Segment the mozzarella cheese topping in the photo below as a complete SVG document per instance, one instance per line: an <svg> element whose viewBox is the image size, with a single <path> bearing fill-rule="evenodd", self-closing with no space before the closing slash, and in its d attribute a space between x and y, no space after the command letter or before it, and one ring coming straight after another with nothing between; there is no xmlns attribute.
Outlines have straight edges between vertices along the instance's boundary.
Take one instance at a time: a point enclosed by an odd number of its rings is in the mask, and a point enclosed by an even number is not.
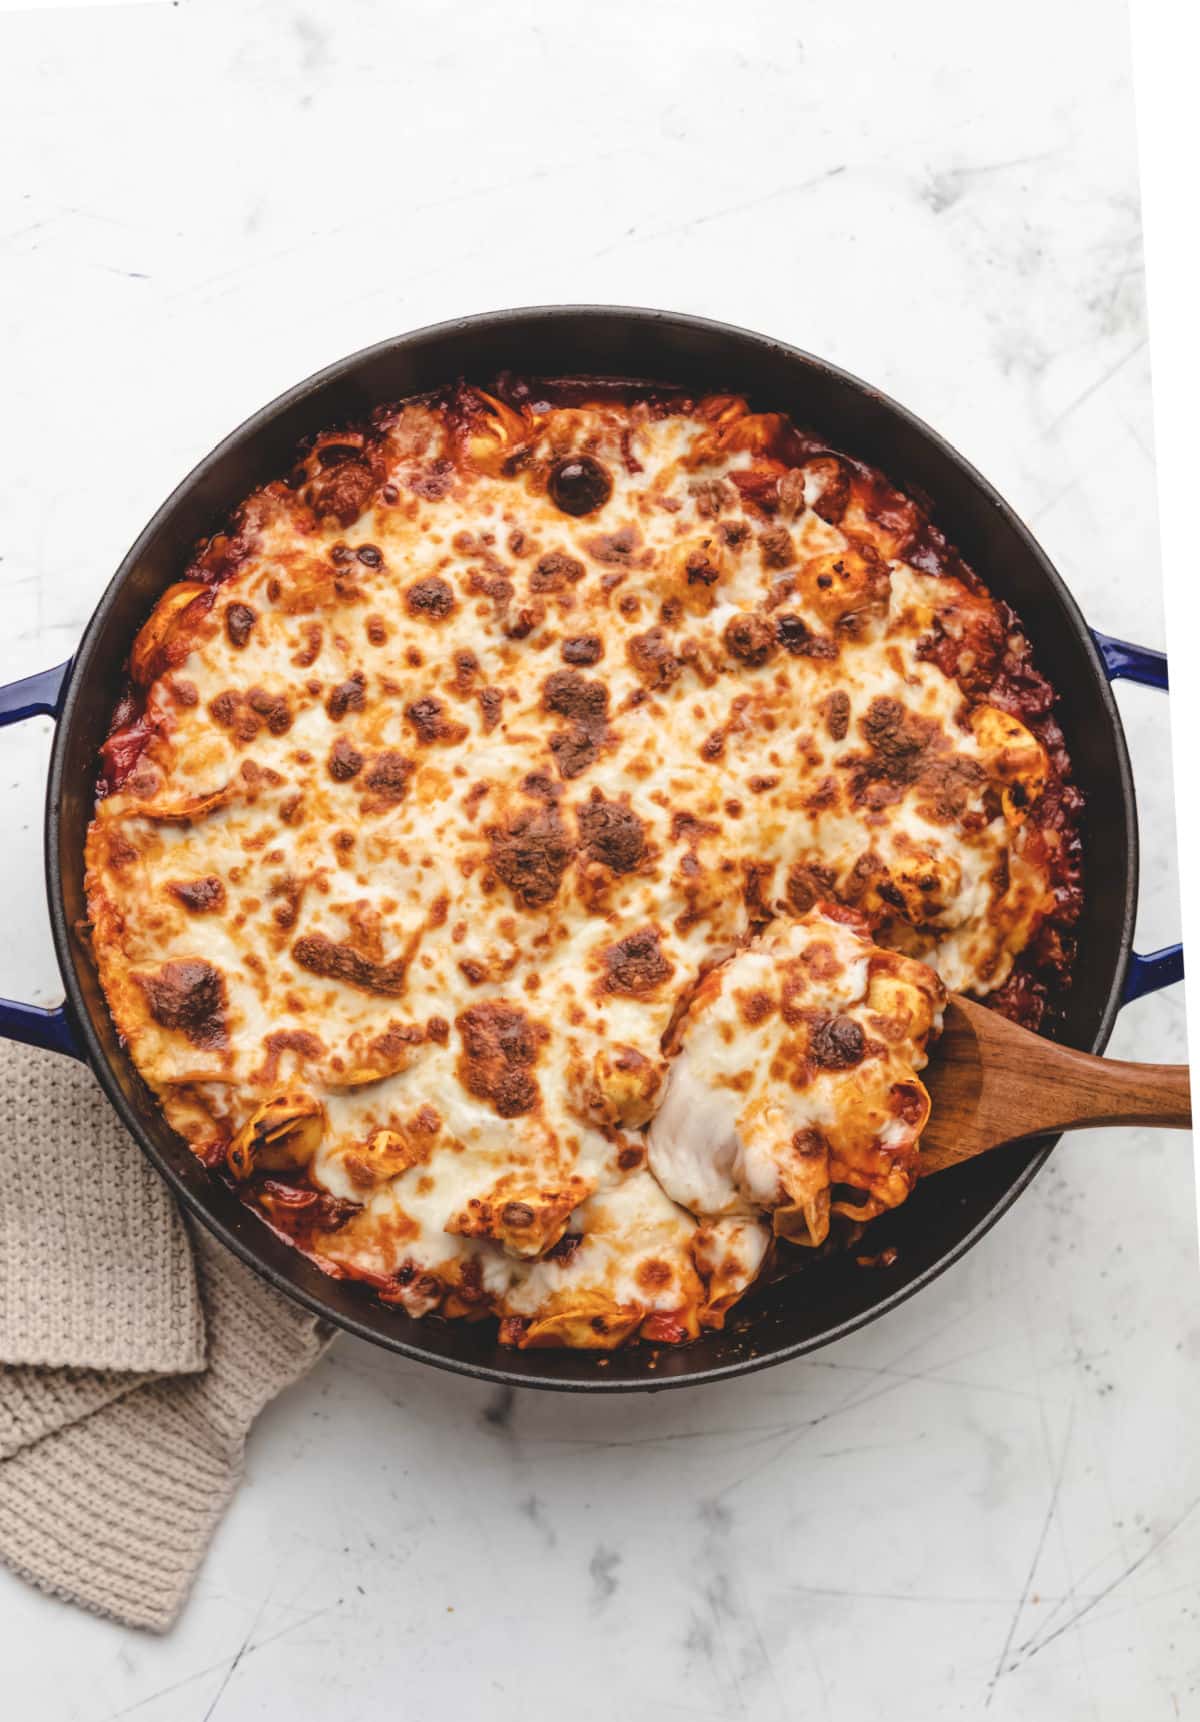
<svg viewBox="0 0 1200 1722"><path fill-rule="evenodd" d="M413 1314L498 1315L507 1343L612 1346L632 1336L676 1341L716 1324L761 1268L770 1233L820 1243L832 1209L865 1217L904 1198L915 1174L920 1066L945 985L983 995L1000 988L1054 909L1061 833L1036 817L1055 768L1034 731L987 697L988 670L1028 648L966 569L931 571L925 517L882 480L737 399L504 401L462 387L449 398L380 411L366 429L316 438L288 482L266 485L162 598L131 650L131 694L102 753L102 791L88 839L88 899L96 962L118 1028L171 1125L330 1273L360 1278Z"/></svg>
<svg viewBox="0 0 1200 1722"><path fill-rule="evenodd" d="M929 1114L929 1097L914 1073L925 1065L929 1035L940 1031L944 989L930 968L873 944L860 917L847 910L812 911L800 920L783 920L704 977L689 1003L661 1105L648 1128L650 1169L668 1195L699 1217L771 1213L775 1233L805 1245L820 1245L828 1235L831 1209L863 1221L904 1200L917 1180L919 1135Z"/></svg>

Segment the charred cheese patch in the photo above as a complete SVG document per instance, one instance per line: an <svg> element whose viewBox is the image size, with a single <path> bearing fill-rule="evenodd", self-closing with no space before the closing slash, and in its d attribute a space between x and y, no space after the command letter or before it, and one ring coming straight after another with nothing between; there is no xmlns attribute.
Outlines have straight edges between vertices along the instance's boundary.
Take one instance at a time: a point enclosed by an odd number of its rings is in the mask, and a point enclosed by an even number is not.
<svg viewBox="0 0 1200 1722"><path fill-rule="evenodd" d="M911 1182L923 1050L944 984L985 996L1011 986L1015 963L1061 911L1070 824L1040 813L1063 805L1064 756L1049 749L1024 638L906 501L880 479L737 399L539 401L534 384L515 405L471 389L378 412L367 427L317 437L287 480L260 489L161 600L132 647L131 688L104 746L86 878L96 960L115 1022L171 1125L329 1272L358 1277L413 1314L498 1315L509 1343L610 1346L635 1336L667 1342L716 1324L759 1271L771 1230L817 1242L845 1184L859 1193L858 1217L901 1200ZM816 903L848 905L860 920L830 920Z"/></svg>

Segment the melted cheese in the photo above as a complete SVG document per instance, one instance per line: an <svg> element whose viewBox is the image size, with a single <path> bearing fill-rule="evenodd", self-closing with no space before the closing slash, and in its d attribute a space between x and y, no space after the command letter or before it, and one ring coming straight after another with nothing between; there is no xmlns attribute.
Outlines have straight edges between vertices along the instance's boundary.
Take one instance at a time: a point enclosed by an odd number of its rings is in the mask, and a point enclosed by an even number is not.
<svg viewBox="0 0 1200 1722"><path fill-rule="evenodd" d="M684 1016L664 1098L648 1130L650 1168L665 1191L699 1217L772 1213L775 1230L794 1242L818 1246L828 1236L830 1209L864 1221L905 1199L917 1180L919 1135L929 1114L929 1098L915 1073L925 1065L928 1036L940 1031L944 989L926 966L873 945L861 920L814 911L799 920L783 921L704 977ZM837 1185L851 1185L854 1200L836 1197Z"/></svg>
<svg viewBox="0 0 1200 1722"><path fill-rule="evenodd" d="M361 1277L413 1312L499 1313L513 1342L610 1345L633 1334L678 1339L719 1320L762 1263L769 1213L795 1206L774 1129L756 1136L719 1083L745 1079L765 1105L773 1096L768 1037L742 1029L725 1041L718 998L693 1013L672 1067L668 1033L701 977L729 957L721 1000L800 959L814 901L849 902L865 917L857 931L821 922L843 966L818 999L821 1010L873 1021L866 932L978 995L1001 985L1052 901L1044 849L1026 841L1026 821L1047 774L1042 746L1017 720L968 698L924 648L989 601L897 557L915 510L898 496L875 510L856 470L830 456L776 458L786 423L727 400L671 411L645 404L513 409L471 394L465 406L410 405L379 416L369 432L319 438L294 478L251 497L237 531L162 599L130 656L153 737L132 773L98 804L88 841L88 898L100 975L118 1027L171 1124L211 1161L225 1158L277 1223L322 1210L303 1243L329 1271ZM907 1165L916 1141L877 1106L877 1084L918 1068L929 1023L869 1059L871 1078L833 1069L779 1102L788 1133L818 1129L829 1144L852 1115L857 1148L825 1163L829 1182L856 1182L869 1206L899 1199L877 1156ZM611 493L584 516L555 504L564 461L594 461ZM814 1196L805 1235L821 1230Z"/></svg>

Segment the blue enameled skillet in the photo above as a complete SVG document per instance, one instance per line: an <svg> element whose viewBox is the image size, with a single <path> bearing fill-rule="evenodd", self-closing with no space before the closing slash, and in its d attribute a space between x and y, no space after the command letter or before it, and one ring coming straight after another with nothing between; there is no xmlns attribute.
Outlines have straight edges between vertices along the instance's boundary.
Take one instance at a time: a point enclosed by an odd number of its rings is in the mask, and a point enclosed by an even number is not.
<svg viewBox="0 0 1200 1722"><path fill-rule="evenodd" d="M502 369L533 376L610 376L746 394L756 407L778 409L931 502L934 519L991 590L1015 607L1060 698L1058 714L1087 805L1084 828L1086 897L1074 983L1058 1035L1072 1046L1100 1052L1123 1003L1182 976L1179 945L1143 958L1131 952L1138 876L1137 812L1126 746L1110 682L1122 676L1166 689L1164 657L1093 632L1037 542L990 485L941 437L879 391L811 355L757 334L697 318L641 309L566 306L489 313L403 335L336 362L263 408L217 447L167 499L128 553L97 606L72 661L0 690L0 725L43 712L57 719L46 802L45 861L50 913L67 1002L55 1011L0 1000L0 1034L87 1060L129 1130L186 1207L245 1261L283 1291L341 1327L407 1356L491 1381L548 1388L610 1392L694 1384L748 1372L827 1344L912 1295L972 1246L1028 1185L1053 1147L1053 1138L992 1153L920 1185L905 1206L875 1223L873 1249L895 1244L897 1263L885 1272L858 1268L851 1254L829 1256L794 1277L753 1291L734 1312L726 1329L682 1348L633 1348L612 1354L501 1349L492 1325L413 1319L348 1282L331 1280L271 1231L171 1133L115 1033L86 945L75 932L84 915L83 846L93 802L97 749L107 730L131 640L160 592L179 576L193 549L258 484L289 469L294 447L305 435L361 417L378 404L435 388L461 375L485 383Z"/></svg>

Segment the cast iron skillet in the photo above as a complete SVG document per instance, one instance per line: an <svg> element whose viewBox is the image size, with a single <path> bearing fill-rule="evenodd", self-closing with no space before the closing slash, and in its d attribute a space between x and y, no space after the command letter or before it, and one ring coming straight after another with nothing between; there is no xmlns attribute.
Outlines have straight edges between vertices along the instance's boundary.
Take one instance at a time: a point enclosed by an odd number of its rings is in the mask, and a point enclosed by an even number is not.
<svg viewBox="0 0 1200 1722"><path fill-rule="evenodd" d="M875 1248L895 1243L899 1260L888 1270L859 1269L850 1255L823 1260L787 1281L755 1291L736 1309L726 1330L682 1348L637 1348L610 1354L500 1349L488 1324L413 1320L352 1285L323 1275L236 1199L168 1129L116 1035L85 947L73 931L84 912L82 847L92 805L97 751L114 705L129 644L159 593L180 574L194 545L258 484L287 470L300 437L362 416L376 404L435 388L461 375L484 383L501 369L542 376L593 375L672 382L696 391L743 392L756 407L778 409L932 501L935 519L993 592L1012 602L1061 698L1059 712L1079 783L1086 795L1086 898L1075 983L1060 1037L1078 1048L1102 1051L1122 1001L1180 978L1183 958L1178 945L1144 959L1131 954L1138 871L1135 803L1126 746L1108 679L1122 675L1165 689L1165 658L1091 633L1068 591L1031 535L980 475L932 430L878 391L806 353L764 337L706 320L647 310L601 307L553 307L488 313L392 339L333 364L254 415L201 463L162 506L116 571L71 662L0 691L0 725L39 712L58 718L48 782L45 841L48 906L68 1002L54 1012L0 1000L0 1034L86 1059L134 1138L190 1211L268 1281L332 1322L406 1356L492 1381L545 1388L616 1391L699 1383L747 1372L829 1343L910 1296L971 1246L1029 1183L1053 1147L1053 1139L983 1157L919 1188L903 1207L874 1226Z"/></svg>

